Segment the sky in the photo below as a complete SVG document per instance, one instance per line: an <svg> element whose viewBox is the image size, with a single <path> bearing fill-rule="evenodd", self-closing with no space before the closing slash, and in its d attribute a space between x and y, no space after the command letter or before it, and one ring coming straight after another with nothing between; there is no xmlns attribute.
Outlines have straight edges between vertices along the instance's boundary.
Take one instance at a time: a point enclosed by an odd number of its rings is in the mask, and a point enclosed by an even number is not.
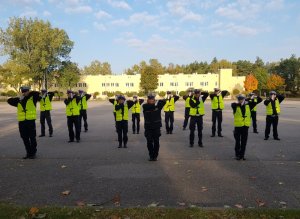
<svg viewBox="0 0 300 219"><path fill-rule="evenodd" d="M257 55L266 62L278 61L282 58L288 58L293 54L300 55L300 1L296 0L172 0L66 0L0 0L0 27L6 29L10 17L32 17L50 21L52 26L65 30L70 38L74 43L74 47L70 55L72 61L78 63L81 68L88 65L94 60L110 63L113 73L118 74L123 73L125 69L139 63L143 60L148 61L153 58L158 59L164 66L170 63L179 64L187 64L197 61L206 61L210 63L214 57L231 61L244 60L255 61ZM0 57L0 63L4 62L8 57Z"/></svg>

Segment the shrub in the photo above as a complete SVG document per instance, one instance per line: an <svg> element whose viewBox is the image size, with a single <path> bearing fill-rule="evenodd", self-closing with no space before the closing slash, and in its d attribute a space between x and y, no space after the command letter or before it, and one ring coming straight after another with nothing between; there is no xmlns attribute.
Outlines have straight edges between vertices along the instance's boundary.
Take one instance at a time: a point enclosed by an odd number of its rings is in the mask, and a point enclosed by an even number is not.
<svg viewBox="0 0 300 219"><path fill-rule="evenodd" d="M5 94L8 94L6 95L10 97L17 96L17 92L13 91L15 90L10 90Z"/></svg>
<svg viewBox="0 0 300 219"><path fill-rule="evenodd" d="M179 94L180 97L184 97L182 96L186 95L186 91L180 91Z"/></svg>
<svg viewBox="0 0 300 219"><path fill-rule="evenodd" d="M93 95L93 99L96 99L97 97L100 93L97 91L98 92L94 92Z"/></svg>
<svg viewBox="0 0 300 219"><path fill-rule="evenodd" d="M166 93L165 91L161 91L157 94L161 97L163 97L167 94Z"/></svg>

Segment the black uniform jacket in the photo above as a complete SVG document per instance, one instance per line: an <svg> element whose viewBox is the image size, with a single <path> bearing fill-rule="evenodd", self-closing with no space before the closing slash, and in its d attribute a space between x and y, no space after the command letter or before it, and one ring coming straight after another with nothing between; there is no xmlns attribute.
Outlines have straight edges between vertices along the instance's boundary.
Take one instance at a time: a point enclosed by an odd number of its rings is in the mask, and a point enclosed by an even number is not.
<svg viewBox="0 0 300 219"><path fill-rule="evenodd" d="M143 104L144 122L144 128L147 129L154 129L162 127L161 116L161 111L163 108L166 102L165 98L164 100L159 100L155 103L157 104L149 104L147 103Z"/></svg>

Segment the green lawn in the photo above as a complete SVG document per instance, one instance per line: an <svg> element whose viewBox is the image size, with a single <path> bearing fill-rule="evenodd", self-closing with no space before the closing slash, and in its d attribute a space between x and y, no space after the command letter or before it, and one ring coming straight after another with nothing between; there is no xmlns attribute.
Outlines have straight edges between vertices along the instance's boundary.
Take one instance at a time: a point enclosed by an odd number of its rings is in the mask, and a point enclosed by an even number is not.
<svg viewBox="0 0 300 219"><path fill-rule="evenodd" d="M0 219L8 219L12 218L17 219L37 218L56 219L75 219L80 218L87 219L94 218L92 219L101 218L122 219L145 218L143 219L166 218L170 219L195 218L224 219L249 219L259 219L257 218L266 219L272 218L285 219L300 219L300 210L282 209L237 209L215 210L209 210L197 208L160 208L156 207L148 208L116 208L112 209L108 208L105 209L88 207L77 207L73 208L67 207L51 207L31 208L5 204L0 204Z"/></svg>

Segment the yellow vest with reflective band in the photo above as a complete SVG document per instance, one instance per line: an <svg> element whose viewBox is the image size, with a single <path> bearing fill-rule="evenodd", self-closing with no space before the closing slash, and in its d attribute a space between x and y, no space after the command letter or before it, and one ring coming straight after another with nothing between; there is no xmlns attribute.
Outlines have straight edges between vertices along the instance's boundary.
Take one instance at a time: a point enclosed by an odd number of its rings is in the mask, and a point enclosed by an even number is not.
<svg viewBox="0 0 300 219"><path fill-rule="evenodd" d="M223 108L224 110L224 103L222 95L219 95L219 99L218 100L217 96L213 96L215 97L211 100L211 106L214 111L214 109L218 109L218 108L222 110Z"/></svg>
<svg viewBox="0 0 300 219"><path fill-rule="evenodd" d="M117 100L114 100L113 106L114 108L113 112L116 113L115 107L117 104Z"/></svg>
<svg viewBox="0 0 300 219"><path fill-rule="evenodd" d="M167 100L165 105L164 106L164 111L166 112L170 112L168 111L174 112L175 110L175 101L173 96L170 100Z"/></svg>
<svg viewBox="0 0 300 219"><path fill-rule="evenodd" d="M79 109L82 110L80 109L87 110L88 107L87 104L86 96L84 96L80 99L82 100L79 102Z"/></svg>
<svg viewBox="0 0 300 219"><path fill-rule="evenodd" d="M269 115L273 115L273 110L271 102L269 102L269 103L266 107L266 114ZM275 106L278 116L280 113L280 104L277 98L275 101Z"/></svg>
<svg viewBox="0 0 300 219"><path fill-rule="evenodd" d="M41 99L40 102L40 111L51 110L52 110L52 106L49 96L47 95L46 97Z"/></svg>
<svg viewBox="0 0 300 219"><path fill-rule="evenodd" d="M21 104L22 103L18 103L17 108L17 117L18 121L33 120L37 119L36 118L36 108L33 101L33 97L31 97L27 100L26 105L26 106L25 110Z"/></svg>
<svg viewBox="0 0 300 219"><path fill-rule="evenodd" d="M190 102L189 104L190 98L191 97L187 97L185 101L185 108L190 108Z"/></svg>
<svg viewBox="0 0 300 219"><path fill-rule="evenodd" d="M257 111L257 105L251 110L255 112ZM253 100L256 104L257 102L257 98L254 98Z"/></svg>
<svg viewBox="0 0 300 219"><path fill-rule="evenodd" d="M71 102L70 101L66 107L66 115L69 116L76 116L80 115L79 108L79 106L76 101L76 98L73 98Z"/></svg>
<svg viewBox="0 0 300 219"><path fill-rule="evenodd" d="M237 106L236 111L234 114L234 126L237 127L241 127L245 126L249 127L251 124L251 114L249 105L247 105L249 104L245 105L245 113L244 118L242 114L241 107L239 106Z"/></svg>
<svg viewBox="0 0 300 219"><path fill-rule="evenodd" d="M204 103L201 98L200 96L200 102L196 108L195 108L191 106L190 109L189 115L192 116L197 116L204 115L205 113ZM190 99L195 103L196 103L196 100L194 99ZM198 109L198 113L197 111Z"/></svg>
<svg viewBox="0 0 300 219"><path fill-rule="evenodd" d="M140 108L141 106L138 100L137 103L134 104L131 109L132 109L132 113L140 113Z"/></svg>
<svg viewBox="0 0 300 219"><path fill-rule="evenodd" d="M128 122L128 107L127 103L125 104L124 105L124 115L122 115L122 109L117 110L116 113L116 121L118 121L127 120ZM115 104L118 105L120 104Z"/></svg>

